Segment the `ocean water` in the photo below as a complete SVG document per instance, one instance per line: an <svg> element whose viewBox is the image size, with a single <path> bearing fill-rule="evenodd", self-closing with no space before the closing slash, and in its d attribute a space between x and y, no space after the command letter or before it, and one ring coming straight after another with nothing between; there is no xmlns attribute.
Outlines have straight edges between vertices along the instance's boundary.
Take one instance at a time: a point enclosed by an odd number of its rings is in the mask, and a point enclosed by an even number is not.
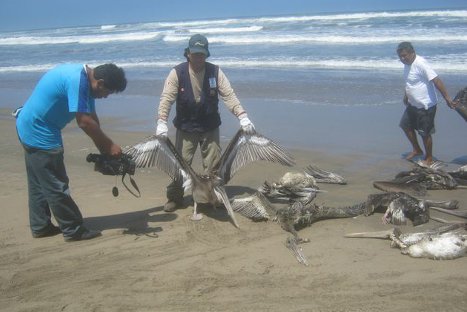
<svg viewBox="0 0 467 312"><path fill-rule="evenodd" d="M159 22L134 24L100 25L85 27L50 29L0 33L0 73L10 72L43 71L58 63L67 62L84 62L98 64L111 61L127 68L138 69L144 72L156 69L165 69L179 62L190 36L199 33L206 35L210 41L213 60L222 67L259 69L268 68L344 69L383 70L400 70L400 65L395 54L395 47L401 41L411 41L420 52L429 59L435 69L467 74L467 6L466 10L440 11L373 12L327 15L263 17L189 21Z"/></svg>
<svg viewBox="0 0 467 312"><path fill-rule="evenodd" d="M341 151L354 151L392 156L410 149L397 124L403 109L401 102L403 92L402 65L398 59L395 50L400 41L412 41L417 53L428 59L445 83L452 97L461 88L467 85L467 5L465 10L410 11L238 18L90 26L0 33L0 107L12 108L21 105L42 73L59 63L76 62L95 65L111 61L126 69L129 80L128 89L120 95L112 96L112 105L98 105L100 116L122 118L121 129L153 132L155 114L164 79L172 67L184 60L183 52L191 35L198 33L206 35L210 42L211 62L220 65L227 74L239 98L257 127L264 133L275 137L286 145ZM434 152L447 159L467 154L465 122L440 101ZM225 138L229 137L239 125L222 109Z"/></svg>

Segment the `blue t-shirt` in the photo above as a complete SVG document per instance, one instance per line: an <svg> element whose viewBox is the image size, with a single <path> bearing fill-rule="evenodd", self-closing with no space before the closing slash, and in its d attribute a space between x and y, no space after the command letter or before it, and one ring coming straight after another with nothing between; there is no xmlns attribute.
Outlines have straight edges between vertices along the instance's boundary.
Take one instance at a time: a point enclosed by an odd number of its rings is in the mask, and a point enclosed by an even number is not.
<svg viewBox="0 0 467 312"><path fill-rule="evenodd" d="M95 111L95 101L91 94L91 88L86 71L85 66L81 64L64 64L56 67L46 73L40 80L29 98L24 105L17 119L16 124L19 137L22 143L28 146L43 149L51 149L63 146L61 134L61 130L72 120L74 119L77 112L84 113L91 113Z"/></svg>

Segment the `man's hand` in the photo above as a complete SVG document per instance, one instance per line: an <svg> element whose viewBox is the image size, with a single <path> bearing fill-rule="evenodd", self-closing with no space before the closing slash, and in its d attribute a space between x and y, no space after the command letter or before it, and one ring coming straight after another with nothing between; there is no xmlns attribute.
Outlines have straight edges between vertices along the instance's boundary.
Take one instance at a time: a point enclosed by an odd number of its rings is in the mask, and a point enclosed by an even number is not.
<svg viewBox="0 0 467 312"><path fill-rule="evenodd" d="M116 144L112 143L110 147L110 148L109 152L112 157L116 157L117 158L121 156L122 152L122 150L120 146Z"/></svg>
<svg viewBox="0 0 467 312"><path fill-rule="evenodd" d="M246 113L245 113L239 116L239 118L241 127L245 133L250 134L254 133L255 132L255 128L253 124L248 117Z"/></svg>
<svg viewBox="0 0 467 312"><path fill-rule="evenodd" d="M458 99L454 101L446 101L448 106L452 109L454 109L460 105L460 99Z"/></svg>
<svg viewBox="0 0 467 312"><path fill-rule="evenodd" d="M168 133L168 130L167 121L160 119L159 118L157 122L156 135L161 136L167 137Z"/></svg>

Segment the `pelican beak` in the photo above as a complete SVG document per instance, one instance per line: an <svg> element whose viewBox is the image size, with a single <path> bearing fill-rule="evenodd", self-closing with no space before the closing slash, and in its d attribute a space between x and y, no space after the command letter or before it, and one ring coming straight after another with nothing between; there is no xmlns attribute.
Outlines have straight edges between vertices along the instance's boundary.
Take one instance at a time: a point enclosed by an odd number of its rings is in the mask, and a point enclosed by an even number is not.
<svg viewBox="0 0 467 312"><path fill-rule="evenodd" d="M372 238L389 239L391 235L395 233L395 230L393 229L392 229L384 231L368 232L350 233L345 235L345 237L350 238Z"/></svg>

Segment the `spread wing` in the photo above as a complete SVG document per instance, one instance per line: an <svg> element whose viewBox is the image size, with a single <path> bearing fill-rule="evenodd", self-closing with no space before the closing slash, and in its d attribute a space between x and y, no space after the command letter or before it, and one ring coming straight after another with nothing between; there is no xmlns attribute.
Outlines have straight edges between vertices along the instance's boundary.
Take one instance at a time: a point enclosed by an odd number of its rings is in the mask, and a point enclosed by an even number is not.
<svg viewBox="0 0 467 312"><path fill-rule="evenodd" d="M183 181L185 188L187 181L191 181L190 175L191 171L191 167L186 163L176 150L171 141L166 137L153 135L146 138L141 142L129 147L126 147L123 152L132 157L138 168L155 167L169 175L174 180L179 181Z"/></svg>
<svg viewBox="0 0 467 312"><path fill-rule="evenodd" d="M225 150L218 164L214 168L226 184L240 168L254 161L261 160L279 163L286 166L291 166L295 163L292 158L284 149L268 138L258 133L247 134L240 128Z"/></svg>

